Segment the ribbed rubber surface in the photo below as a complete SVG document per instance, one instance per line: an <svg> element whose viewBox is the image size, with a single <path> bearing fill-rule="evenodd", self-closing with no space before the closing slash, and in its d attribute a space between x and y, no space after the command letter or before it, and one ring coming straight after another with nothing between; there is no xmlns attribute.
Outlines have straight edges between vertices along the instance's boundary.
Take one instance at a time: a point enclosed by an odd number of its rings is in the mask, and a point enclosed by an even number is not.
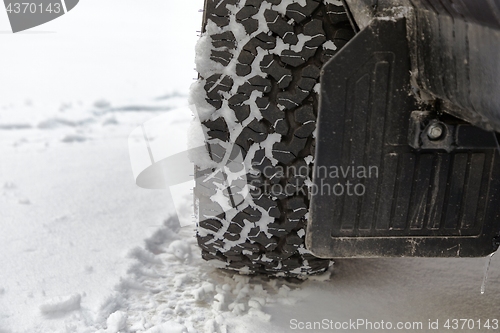
<svg viewBox="0 0 500 333"><path fill-rule="evenodd" d="M406 19L395 20L375 20L363 30L333 59L323 67L317 141L316 171L322 167L329 172L316 172L314 183L320 190L312 196L310 208L312 218L308 226L307 243L310 250L318 256L329 258L403 257L408 256L435 257L474 257L488 255L496 250L495 240L498 235L500 161L493 134L479 129L474 130L476 137L465 135L456 119L442 118L448 124L441 139L433 141L439 149L429 145L421 149L414 149L408 145L409 120L417 107L410 93L410 63L407 42ZM338 176L331 176L331 166L352 170ZM448 152L444 150L446 138L452 138L453 145ZM419 138L424 142L429 141L428 132L424 131ZM490 143L483 138L490 137Z"/></svg>
<svg viewBox="0 0 500 333"><path fill-rule="evenodd" d="M304 1L260 0L207 0L205 7L204 37L207 41L204 52L198 51L198 63L211 64L211 70L201 71L198 86L203 87L204 101L198 101L197 107L206 109L209 104L213 109L200 116L205 130L211 159L222 167L197 170L195 194L199 207L198 241L204 259L217 261L220 266L246 273L262 273L280 276L298 276L321 272L329 267L331 261L315 258L304 248L305 230L309 204L307 185L312 176L306 167L313 161L315 124L318 104L317 91L321 67L354 35L342 7L317 1L307 0L304 8L299 4ZM235 178L227 175L227 161L233 161L232 167L246 166L245 171L231 170L241 173ZM279 173L288 166L302 167L307 172ZM245 195L245 191L250 191L252 195ZM242 153L241 160L235 155Z"/></svg>

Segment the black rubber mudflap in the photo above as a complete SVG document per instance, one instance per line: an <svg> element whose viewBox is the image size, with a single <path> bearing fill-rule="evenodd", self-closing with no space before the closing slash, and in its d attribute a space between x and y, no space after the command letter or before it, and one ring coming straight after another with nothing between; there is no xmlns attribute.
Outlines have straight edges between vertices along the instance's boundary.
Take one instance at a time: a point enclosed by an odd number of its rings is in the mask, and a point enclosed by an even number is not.
<svg viewBox="0 0 500 333"><path fill-rule="evenodd" d="M496 250L495 238L500 228L500 207L499 194L500 158L496 148L453 147L451 152L440 150L415 150L408 145L408 129L412 111L417 110L410 93L410 61L407 44L405 20L376 20L352 39L323 69L321 81L321 100L319 110L316 155L309 222L306 245L317 257L332 258L398 256L448 257L466 257L485 256Z"/></svg>

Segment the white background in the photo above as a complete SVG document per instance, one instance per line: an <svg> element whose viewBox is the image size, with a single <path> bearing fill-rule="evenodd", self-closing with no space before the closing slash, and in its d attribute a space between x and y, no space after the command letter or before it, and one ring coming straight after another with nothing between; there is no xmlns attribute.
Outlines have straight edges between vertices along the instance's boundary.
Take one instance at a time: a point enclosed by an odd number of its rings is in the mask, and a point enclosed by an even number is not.
<svg viewBox="0 0 500 333"><path fill-rule="evenodd" d="M203 1L143 0L81 0L74 9L57 19L35 28L15 34L11 33L7 15L4 10L0 10L1 79L0 90L3 102L28 98L37 100L46 99L56 99L74 100L82 98L102 98L114 99L126 96L154 96L175 91L186 93L196 74L194 70L194 48L197 36L197 30L201 30L201 15L198 11L203 8Z"/></svg>

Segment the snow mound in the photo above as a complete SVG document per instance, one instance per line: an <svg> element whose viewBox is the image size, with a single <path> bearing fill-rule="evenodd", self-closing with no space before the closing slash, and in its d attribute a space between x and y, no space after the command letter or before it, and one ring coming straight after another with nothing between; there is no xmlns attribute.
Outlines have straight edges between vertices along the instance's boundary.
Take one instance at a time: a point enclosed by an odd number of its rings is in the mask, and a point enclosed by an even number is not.
<svg viewBox="0 0 500 333"><path fill-rule="evenodd" d="M101 99L94 102L93 105L96 108L107 108L111 107L111 103L108 101L104 99Z"/></svg>
<svg viewBox="0 0 500 333"><path fill-rule="evenodd" d="M31 124L25 123L12 123L8 124L0 124L0 130L15 130L28 129L32 128Z"/></svg>
<svg viewBox="0 0 500 333"><path fill-rule="evenodd" d="M79 134L68 134L62 137L61 142L68 143L83 142L87 140L88 139L86 136Z"/></svg>
<svg viewBox="0 0 500 333"><path fill-rule="evenodd" d="M169 111L173 109L172 107L168 106L159 106L139 105L130 105L128 106L118 107L109 109L110 111L123 112L144 112L151 111L155 112L162 111Z"/></svg>
<svg viewBox="0 0 500 333"><path fill-rule="evenodd" d="M7 190L17 189L15 188L17 188L15 184L12 182L5 182L3 188Z"/></svg>
<svg viewBox="0 0 500 333"><path fill-rule="evenodd" d="M24 205L30 205L31 203L29 199L25 198L20 198L18 201L19 204Z"/></svg>
<svg viewBox="0 0 500 333"><path fill-rule="evenodd" d="M59 297L51 299L44 303L39 306L40 311L45 315L57 314L61 314L71 312L80 309L81 298L81 294L74 294L69 296L63 297Z"/></svg>
<svg viewBox="0 0 500 333"><path fill-rule="evenodd" d="M168 248L168 253L170 253L174 255L177 259L183 260L187 260L191 258L191 249L189 245L183 241L179 240L176 240L171 243Z"/></svg>
<svg viewBox="0 0 500 333"><path fill-rule="evenodd" d="M116 311L109 316L107 320L107 327L106 332L109 333L118 333L121 331L126 329L127 316L125 312L120 311Z"/></svg>
<svg viewBox="0 0 500 333"><path fill-rule="evenodd" d="M83 126L94 123L96 119L90 118L86 118L82 119L72 120L64 118L54 117L56 118L50 118L40 122L37 126L37 128L42 129L51 129L64 126L69 127L78 127Z"/></svg>
<svg viewBox="0 0 500 333"><path fill-rule="evenodd" d="M118 125L119 123L115 117L112 117L105 119L102 123L103 126L114 125Z"/></svg>
<svg viewBox="0 0 500 333"><path fill-rule="evenodd" d="M188 333L188 331L186 327L180 324L173 322L169 322L159 325L155 326L147 330L146 333Z"/></svg>

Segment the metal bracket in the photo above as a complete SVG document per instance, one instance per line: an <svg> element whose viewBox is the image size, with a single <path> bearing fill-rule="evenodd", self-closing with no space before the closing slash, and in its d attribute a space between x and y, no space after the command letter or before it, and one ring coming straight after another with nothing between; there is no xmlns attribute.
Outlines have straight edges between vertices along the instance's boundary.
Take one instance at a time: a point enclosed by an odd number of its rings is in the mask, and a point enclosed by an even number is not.
<svg viewBox="0 0 500 333"><path fill-rule="evenodd" d="M480 149L495 149L497 145L494 133L486 131L482 129L466 123L456 123L455 119L448 121L440 119L436 113L428 111L413 111L410 116L410 120L408 142L411 147L418 150L443 150L447 152L451 152L455 150Z"/></svg>

